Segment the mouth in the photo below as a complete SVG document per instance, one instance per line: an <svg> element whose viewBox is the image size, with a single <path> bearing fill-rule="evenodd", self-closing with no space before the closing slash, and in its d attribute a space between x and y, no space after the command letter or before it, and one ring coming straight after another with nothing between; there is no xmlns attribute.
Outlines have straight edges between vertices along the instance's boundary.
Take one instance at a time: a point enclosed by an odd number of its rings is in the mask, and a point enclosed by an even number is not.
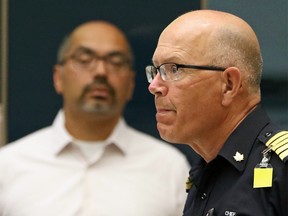
<svg viewBox="0 0 288 216"><path fill-rule="evenodd" d="M156 118L157 122L165 123L166 121L166 123L170 121L173 117L175 114L176 113L174 109L162 108L156 108L157 112L156 114Z"/></svg>
<svg viewBox="0 0 288 216"><path fill-rule="evenodd" d="M86 97L91 98L97 99L100 100L107 100L111 95L111 91L105 86L95 86L88 88L86 92L85 93Z"/></svg>

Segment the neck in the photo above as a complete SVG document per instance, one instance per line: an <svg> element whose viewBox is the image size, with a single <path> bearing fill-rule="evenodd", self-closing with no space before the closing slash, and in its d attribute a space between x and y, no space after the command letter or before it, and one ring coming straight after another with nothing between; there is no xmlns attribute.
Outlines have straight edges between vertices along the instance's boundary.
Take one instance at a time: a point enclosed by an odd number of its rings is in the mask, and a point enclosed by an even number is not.
<svg viewBox="0 0 288 216"><path fill-rule="evenodd" d="M81 140L92 141L101 141L106 139L109 137L117 123L120 117L119 115L115 116L109 116L101 115L93 113L86 113L80 112L74 113L70 112L67 110L64 111L65 119L65 126L70 135L77 139Z"/></svg>
<svg viewBox="0 0 288 216"><path fill-rule="evenodd" d="M216 157L226 141L231 134L238 126L256 107L259 102L260 101L253 101L256 103L251 103L244 108L242 106L243 110L241 112L233 110L230 110L230 113L229 111L226 117L225 115L224 121L222 121L214 127L214 129L211 128L209 131L209 134L207 134L201 138L196 141L193 142L190 146L208 163L214 159ZM239 114L234 114L236 113L241 113ZM239 107L235 108L238 109Z"/></svg>

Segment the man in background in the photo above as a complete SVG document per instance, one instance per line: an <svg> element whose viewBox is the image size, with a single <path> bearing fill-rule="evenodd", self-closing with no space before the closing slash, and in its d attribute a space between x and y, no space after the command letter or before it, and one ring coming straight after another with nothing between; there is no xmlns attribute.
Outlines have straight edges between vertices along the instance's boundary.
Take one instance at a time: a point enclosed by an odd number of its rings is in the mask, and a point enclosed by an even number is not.
<svg viewBox="0 0 288 216"><path fill-rule="evenodd" d="M184 212L184 216L265 216L288 216L288 163L288 131L283 131L273 124L261 106L261 97L260 84L262 69L262 60L260 48L257 37L252 29L244 20L229 13L209 10L199 10L187 13L174 20L161 34L153 58L153 66L147 66L146 70L147 78L150 83L149 88L155 99L157 126L161 137L170 142L187 144L199 154L201 158L198 163L192 164L187 189L189 193Z"/></svg>
<svg viewBox="0 0 288 216"><path fill-rule="evenodd" d="M31 134L2 148L0 152L0 203L1 215L10 216L93 216L173 216L180 215L184 206L185 198L185 183L189 166L184 156L174 148L167 144L128 126L122 116L125 105L132 97L134 86L133 56L127 40L123 32L113 24L102 21L92 21L83 24L76 28L64 41L59 50L58 57L58 62L55 66L53 78L56 92L63 96L63 109L58 114L52 125ZM139 118L143 117L139 109Z"/></svg>

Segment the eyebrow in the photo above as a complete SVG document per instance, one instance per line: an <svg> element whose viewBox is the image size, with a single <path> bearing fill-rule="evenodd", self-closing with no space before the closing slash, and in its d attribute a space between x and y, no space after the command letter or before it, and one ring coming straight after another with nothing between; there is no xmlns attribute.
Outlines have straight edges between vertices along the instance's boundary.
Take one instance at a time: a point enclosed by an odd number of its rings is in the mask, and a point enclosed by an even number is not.
<svg viewBox="0 0 288 216"><path fill-rule="evenodd" d="M161 62L157 60L156 62L156 60L152 58L152 64L156 67L157 67L165 63L170 63L179 64L175 62L180 62L184 59L182 59L176 56L169 56L171 57L166 58L168 57L165 57L164 61L160 61L163 63L158 63ZM157 63L159 64L156 64Z"/></svg>
<svg viewBox="0 0 288 216"><path fill-rule="evenodd" d="M98 53L93 50L89 48L84 46L82 46L78 47L77 49L75 49L74 53L79 52L83 52L89 54L98 55L96 54ZM128 55L125 53L121 51L110 51L112 52L108 52L105 56L109 56L118 55L124 56L128 58Z"/></svg>
<svg viewBox="0 0 288 216"><path fill-rule="evenodd" d="M76 48L73 53L81 52L91 54L96 54L96 52L95 52L91 49L83 46L79 46L81 47Z"/></svg>

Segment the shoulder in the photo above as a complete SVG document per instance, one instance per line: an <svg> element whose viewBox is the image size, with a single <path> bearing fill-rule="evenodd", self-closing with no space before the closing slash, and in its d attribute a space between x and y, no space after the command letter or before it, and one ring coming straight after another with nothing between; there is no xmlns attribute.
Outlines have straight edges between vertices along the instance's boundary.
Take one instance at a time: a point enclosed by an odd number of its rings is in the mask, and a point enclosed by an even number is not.
<svg viewBox="0 0 288 216"><path fill-rule="evenodd" d="M46 127L46 128L41 129L27 135L19 139L9 143L2 147L0 149L0 160L2 160L1 158L5 158L5 155L10 156L18 154L22 152L27 152L34 151L36 150L38 145L46 141L50 136L50 127Z"/></svg>
<svg viewBox="0 0 288 216"><path fill-rule="evenodd" d="M283 163L287 164L288 158L288 131L286 130L281 130L280 128L273 124L269 124L262 130L258 137L258 138L265 146L265 152L271 152L271 154L277 156Z"/></svg>

